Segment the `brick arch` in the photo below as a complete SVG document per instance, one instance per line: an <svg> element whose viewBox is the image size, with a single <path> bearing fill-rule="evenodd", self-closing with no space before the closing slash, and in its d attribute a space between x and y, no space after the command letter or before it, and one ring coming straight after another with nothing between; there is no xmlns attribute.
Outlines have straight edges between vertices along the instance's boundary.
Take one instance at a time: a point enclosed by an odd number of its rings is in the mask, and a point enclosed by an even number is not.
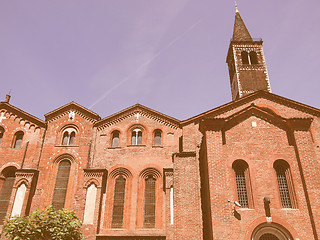
<svg viewBox="0 0 320 240"><path fill-rule="evenodd" d="M126 168L122 167L119 167L111 171L109 175L110 177L115 179L117 176L122 175L126 177L127 178L128 178L132 177L132 173Z"/></svg>
<svg viewBox="0 0 320 240"><path fill-rule="evenodd" d="M148 136L148 129L145 125L137 123L134 123L128 127L126 133L127 131L127 143L128 145L132 145L132 131L137 128L142 130L142 144L140 145L145 145L147 144Z"/></svg>
<svg viewBox="0 0 320 240"><path fill-rule="evenodd" d="M260 237L266 234L272 234L272 235L277 237L280 240L292 239L293 238L291 234L286 228L281 225L277 223L271 222L273 223L263 223L257 226L252 233L251 238L252 239L256 240L260 239Z"/></svg>
<svg viewBox="0 0 320 240"><path fill-rule="evenodd" d="M22 178L13 185L15 186L13 187L18 188L20 185L25 184L27 188L30 188L30 184L28 180L26 178Z"/></svg>
<svg viewBox="0 0 320 240"><path fill-rule="evenodd" d="M162 175L160 171L155 168L149 167L151 168L147 168L142 171L139 175L140 177L145 179L149 176L151 175L157 179L158 178L162 177Z"/></svg>
<svg viewBox="0 0 320 240"><path fill-rule="evenodd" d="M72 163L71 164L75 162L76 162L76 160L75 156L71 155L73 154L67 153L63 153L58 156L54 158L53 162L54 164L58 164L60 161L64 160L68 160Z"/></svg>
<svg viewBox="0 0 320 240"><path fill-rule="evenodd" d="M15 169L16 170L20 168L20 165L16 163L12 162L11 162L4 164L0 169L0 177L3 177L3 172L5 169L10 167L14 167Z"/></svg>
<svg viewBox="0 0 320 240"><path fill-rule="evenodd" d="M287 222L281 218L280 218L276 216L272 216L272 223L268 223L266 222L266 218L265 216L261 216L261 217L256 218L249 226L246 231L245 238L243 239L252 239L252 235L253 235L255 230L257 230L259 226L262 227L263 227L266 225L273 224L273 226L279 226L283 229L285 229L289 232L292 237L292 238L289 239L294 239L299 238L297 231Z"/></svg>
<svg viewBox="0 0 320 240"><path fill-rule="evenodd" d="M87 181L86 182L84 185L84 189L85 187L86 189L92 184L93 184L97 187L101 186L100 185L98 180L94 178L92 178Z"/></svg>

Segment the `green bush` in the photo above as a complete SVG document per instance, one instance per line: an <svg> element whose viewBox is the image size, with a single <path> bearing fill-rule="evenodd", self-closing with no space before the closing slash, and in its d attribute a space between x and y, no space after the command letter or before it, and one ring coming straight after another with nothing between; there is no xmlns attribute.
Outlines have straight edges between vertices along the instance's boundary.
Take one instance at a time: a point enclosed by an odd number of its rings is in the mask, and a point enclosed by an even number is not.
<svg viewBox="0 0 320 240"><path fill-rule="evenodd" d="M4 220L4 224L2 228L1 236L14 240L38 240L42 239L47 240L76 240L83 239L83 236L81 232L81 227L82 223L75 215L73 211L69 211L65 209L55 210L51 207L47 207L43 209L35 211L28 216L22 217L9 217Z"/></svg>

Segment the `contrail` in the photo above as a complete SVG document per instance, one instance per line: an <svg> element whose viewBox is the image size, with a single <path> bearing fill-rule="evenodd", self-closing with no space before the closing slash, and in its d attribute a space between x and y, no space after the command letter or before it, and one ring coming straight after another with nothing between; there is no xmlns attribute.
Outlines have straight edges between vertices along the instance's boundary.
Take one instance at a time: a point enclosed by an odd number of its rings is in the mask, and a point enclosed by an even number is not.
<svg viewBox="0 0 320 240"><path fill-rule="evenodd" d="M180 35L174 39L169 43L157 52L148 60L143 63L134 71L126 77L120 81L112 87L97 99L89 108L90 109L99 103L104 99L112 92L117 88L126 82L133 76L138 72L144 67L149 64L161 55L162 53L163 52L169 48L182 38L191 31L199 24L202 22L202 19L201 19L196 22L197 23L192 24L189 28Z"/></svg>

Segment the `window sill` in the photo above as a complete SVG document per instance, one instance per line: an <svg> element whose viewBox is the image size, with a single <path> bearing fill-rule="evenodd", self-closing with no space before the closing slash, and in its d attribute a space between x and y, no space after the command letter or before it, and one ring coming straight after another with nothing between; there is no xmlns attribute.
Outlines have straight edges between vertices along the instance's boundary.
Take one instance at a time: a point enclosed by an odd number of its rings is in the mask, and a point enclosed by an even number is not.
<svg viewBox="0 0 320 240"><path fill-rule="evenodd" d="M281 208L281 210L288 211L299 211L299 209L297 208Z"/></svg>
<svg viewBox="0 0 320 240"><path fill-rule="evenodd" d="M163 148L163 146L152 146L152 148Z"/></svg>
<svg viewBox="0 0 320 240"><path fill-rule="evenodd" d="M127 145L127 147L146 147L146 145L140 145L142 144L138 145Z"/></svg>
<svg viewBox="0 0 320 240"><path fill-rule="evenodd" d="M121 147L108 147L105 149L121 149Z"/></svg>
<svg viewBox="0 0 320 240"><path fill-rule="evenodd" d="M240 211L247 211L250 210L248 211L256 210L252 208L238 208L235 210Z"/></svg>
<svg viewBox="0 0 320 240"><path fill-rule="evenodd" d="M75 147L79 147L79 145L55 145L55 147L66 147L64 148L68 147L72 147L70 148Z"/></svg>

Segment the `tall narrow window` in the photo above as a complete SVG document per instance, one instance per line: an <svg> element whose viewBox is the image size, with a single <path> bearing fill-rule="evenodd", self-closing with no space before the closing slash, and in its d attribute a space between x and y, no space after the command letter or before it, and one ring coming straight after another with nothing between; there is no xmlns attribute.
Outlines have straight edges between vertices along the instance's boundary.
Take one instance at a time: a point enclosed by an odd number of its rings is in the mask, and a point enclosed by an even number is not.
<svg viewBox="0 0 320 240"><path fill-rule="evenodd" d="M75 132L73 132L75 131L71 132L69 141L69 145L74 145L75 141Z"/></svg>
<svg viewBox="0 0 320 240"><path fill-rule="evenodd" d="M14 149L18 149L21 148L22 141L24 134L22 131L17 131L19 132L16 132L14 136L13 147Z"/></svg>
<svg viewBox="0 0 320 240"><path fill-rule="evenodd" d="M294 203L293 205L294 195L293 186L291 181L290 168L288 163L282 160L277 160L274 164L274 168L276 172L280 195L282 206L284 208L293 208Z"/></svg>
<svg viewBox="0 0 320 240"><path fill-rule="evenodd" d="M131 141L132 145L141 145L142 143L142 133L141 129L134 129L132 132L132 136Z"/></svg>
<svg viewBox="0 0 320 240"><path fill-rule="evenodd" d="M62 160L59 164L57 174L54 191L53 196L52 204L53 208L57 209L61 209L64 208L68 184L71 165L70 161L66 160Z"/></svg>
<svg viewBox="0 0 320 240"><path fill-rule="evenodd" d="M154 228L155 226L155 222L156 194L156 179L152 176L148 176L145 180L145 189L144 208L144 227L147 228Z"/></svg>
<svg viewBox="0 0 320 240"><path fill-rule="evenodd" d="M0 146L2 141L2 140L4 133L4 128L0 126Z"/></svg>
<svg viewBox="0 0 320 240"><path fill-rule="evenodd" d="M67 132L64 132L63 137L62 145L68 145L69 137L69 132L65 131Z"/></svg>
<svg viewBox="0 0 320 240"><path fill-rule="evenodd" d="M119 131L114 131L112 134L112 147L119 147L119 135L120 135Z"/></svg>
<svg viewBox="0 0 320 240"><path fill-rule="evenodd" d="M93 183L87 188L86 201L85 205L84 218L83 223L86 224L93 224L94 222L95 208L96 202L97 188L95 184Z"/></svg>
<svg viewBox="0 0 320 240"><path fill-rule="evenodd" d="M7 167L9 168L5 168L2 172L4 179L0 193L0 224L2 224L3 220L5 217L7 212L10 199L13 188L14 183L15 179L15 174L16 168L14 167Z"/></svg>
<svg viewBox="0 0 320 240"><path fill-rule="evenodd" d="M154 146L161 146L161 131L160 130L156 130L154 133Z"/></svg>
<svg viewBox="0 0 320 240"><path fill-rule="evenodd" d="M257 53L253 51L252 50L249 54L250 59L250 63L253 64L258 64L258 62Z"/></svg>
<svg viewBox="0 0 320 240"><path fill-rule="evenodd" d="M242 64L249 64L249 60L248 53L249 52L243 51L241 53Z"/></svg>
<svg viewBox="0 0 320 240"><path fill-rule="evenodd" d="M114 197L113 206L112 225L111 227L114 228L122 228L123 226L124 206L125 198L125 194L126 180L121 174L120 176L116 178L115 182Z"/></svg>
<svg viewBox="0 0 320 240"><path fill-rule="evenodd" d="M249 208L249 198L250 194L248 193L250 188L249 174L248 169L248 165L245 161L241 160L236 160L233 164L233 168L235 175L236 185L237 189L238 201L240 204L242 208Z"/></svg>

